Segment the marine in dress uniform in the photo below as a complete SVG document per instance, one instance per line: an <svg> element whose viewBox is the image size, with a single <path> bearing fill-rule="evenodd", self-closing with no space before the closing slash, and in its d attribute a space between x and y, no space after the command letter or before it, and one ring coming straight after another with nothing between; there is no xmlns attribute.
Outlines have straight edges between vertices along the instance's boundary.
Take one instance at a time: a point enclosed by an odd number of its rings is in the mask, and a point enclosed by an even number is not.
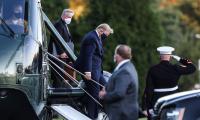
<svg viewBox="0 0 200 120"><path fill-rule="evenodd" d="M163 46L158 48L157 49L157 50L160 54L160 59L161 59L160 63L151 67L148 72L146 80L146 86L145 91L143 97L144 100L143 101L147 109L148 116L150 116L149 110L152 109L157 100L161 97L172 94L178 92L178 82L181 75L186 75L195 72L196 68L192 63L190 60L178 57L179 56L171 55L174 50L174 48L167 46ZM171 57L177 60L180 64L172 64L170 63Z"/></svg>

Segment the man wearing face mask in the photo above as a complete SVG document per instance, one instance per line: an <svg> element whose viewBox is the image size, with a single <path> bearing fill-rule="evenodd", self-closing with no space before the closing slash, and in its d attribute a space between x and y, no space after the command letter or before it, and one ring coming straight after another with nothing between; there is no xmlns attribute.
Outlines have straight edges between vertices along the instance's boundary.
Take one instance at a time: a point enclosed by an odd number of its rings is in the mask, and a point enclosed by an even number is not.
<svg viewBox="0 0 200 120"><path fill-rule="evenodd" d="M13 11L11 16L6 20L6 22L9 26L9 28L10 26L12 30L16 33L20 33L24 32L25 20L24 21L23 7L21 5L17 4L15 5L14 6Z"/></svg>
<svg viewBox="0 0 200 120"><path fill-rule="evenodd" d="M99 92L99 96L103 101L105 105L104 106L106 112L108 116L109 120L137 120L138 118L138 77L137 72L134 65L130 61L132 56L130 47L126 45L118 45L115 50L114 59L114 61L117 65L107 84L106 85L105 89L103 89Z"/></svg>
<svg viewBox="0 0 200 120"><path fill-rule="evenodd" d="M104 52L102 42L103 41L111 34L113 33L113 30L108 24L104 23L102 24L100 24L95 30L91 31L85 35L82 41L80 52L80 53L75 63L75 68L85 74L84 79L84 81L86 85L86 89L88 92L88 93L92 95L92 97L98 100L98 95L100 88L100 86L91 81L91 78L97 82L104 85L105 84L105 80L103 77L102 61ZM97 118L98 112L98 105L93 99L88 96L88 98L86 102L86 108L88 112L88 116L92 119L93 119Z"/></svg>
<svg viewBox="0 0 200 120"><path fill-rule="evenodd" d="M71 48L72 51L74 51L74 44L72 38L72 37L68 28L68 26L71 22L71 20L74 14L74 11L70 9L64 9L61 16L61 20L60 18L54 25L56 29L57 29L59 33L65 41L67 45ZM49 44L48 51L53 54L53 55L57 57L68 64L72 65L72 61L70 59L67 54L57 42L56 43L57 39L55 37L51 37ZM53 80L53 87L67 87L69 86L65 86L67 85L63 83L63 79L56 73L53 70L51 77ZM68 73L74 77L75 75L74 71L70 70L65 67L65 65L57 61L53 61L55 62L63 69L67 69L67 71ZM58 71L62 76L66 76L59 70L55 70ZM70 82L69 78L67 78L68 80L68 82Z"/></svg>
<svg viewBox="0 0 200 120"><path fill-rule="evenodd" d="M14 12L12 16L7 22L9 24L19 25L22 26L24 25L23 20L23 9L21 5L16 5L14 8Z"/></svg>

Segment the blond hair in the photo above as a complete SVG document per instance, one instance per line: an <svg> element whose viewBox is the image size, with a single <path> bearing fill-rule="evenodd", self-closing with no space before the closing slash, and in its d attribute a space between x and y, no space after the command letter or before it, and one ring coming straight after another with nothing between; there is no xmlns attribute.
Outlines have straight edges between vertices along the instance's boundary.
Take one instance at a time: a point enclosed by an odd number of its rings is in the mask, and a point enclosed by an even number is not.
<svg viewBox="0 0 200 120"><path fill-rule="evenodd" d="M106 30L110 32L112 35L114 33L113 29L106 23L104 23L100 24L99 26L97 26L96 30L101 29Z"/></svg>

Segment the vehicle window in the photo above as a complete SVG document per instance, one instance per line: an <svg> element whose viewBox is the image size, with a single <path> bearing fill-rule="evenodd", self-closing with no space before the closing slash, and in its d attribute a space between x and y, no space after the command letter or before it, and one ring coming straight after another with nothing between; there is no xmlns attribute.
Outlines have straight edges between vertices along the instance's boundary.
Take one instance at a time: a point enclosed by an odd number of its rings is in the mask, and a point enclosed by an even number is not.
<svg viewBox="0 0 200 120"><path fill-rule="evenodd" d="M7 25L8 26L11 28L14 33L22 33L27 32L27 17L28 19L27 15L29 14L25 13L29 10L26 9L28 8L27 5L29 4L25 4L25 0L1 0L0 3L0 15L2 19L0 20L3 20ZM2 30L0 31L4 31L5 27L0 29ZM2 24L3 22L1 21L0 23ZM24 12L25 10L26 12ZM2 25L1 27L3 27Z"/></svg>

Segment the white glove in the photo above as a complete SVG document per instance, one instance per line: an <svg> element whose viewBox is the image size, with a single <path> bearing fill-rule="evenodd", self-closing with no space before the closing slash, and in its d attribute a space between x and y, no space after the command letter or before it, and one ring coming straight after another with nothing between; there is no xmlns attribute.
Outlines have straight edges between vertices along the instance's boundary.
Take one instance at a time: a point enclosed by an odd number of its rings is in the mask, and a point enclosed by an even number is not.
<svg viewBox="0 0 200 120"><path fill-rule="evenodd" d="M180 57L176 55L172 55L172 59L173 58L178 61L180 61L181 57Z"/></svg>

